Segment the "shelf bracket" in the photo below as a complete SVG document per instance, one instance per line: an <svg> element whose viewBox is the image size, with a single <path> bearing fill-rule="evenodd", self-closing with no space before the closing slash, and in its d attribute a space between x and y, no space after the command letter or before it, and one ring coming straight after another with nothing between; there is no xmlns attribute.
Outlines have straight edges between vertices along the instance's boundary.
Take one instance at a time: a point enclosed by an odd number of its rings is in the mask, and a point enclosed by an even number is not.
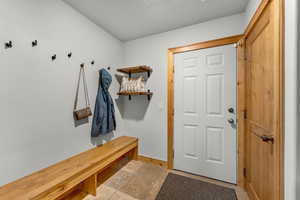
<svg viewBox="0 0 300 200"><path fill-rule="evenodd" d="M131 100L131 95L129 95L129 100Z"/></svg>
<svg viewBox="0 0 300 200"><path fill-rule="evenodd" d="M146 96L148 97L148 101L152 100L151 99L151 96L153 95L149 94ZM150 93L150 90L148 90L148 93Z"/></svg>

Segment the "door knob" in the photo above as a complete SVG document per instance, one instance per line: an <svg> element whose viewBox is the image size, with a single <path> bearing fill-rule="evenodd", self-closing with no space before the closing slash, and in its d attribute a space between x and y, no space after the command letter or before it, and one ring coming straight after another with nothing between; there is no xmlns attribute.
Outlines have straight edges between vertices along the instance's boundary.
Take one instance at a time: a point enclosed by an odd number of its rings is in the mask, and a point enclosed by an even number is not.
<svg viewBox="0 0 300 200"><path fill-rule="evenodd" d="M231 119L228 119L228 123L233 124L235 123L233 122L235 122L233 118L229 118Z"/></svg>
<svg viewBox="0 0 300 200"><path fill-rule="evenodd" d="M234 113L234 107L233 109L232 107L228 109L229 114L230 113Z"/></svg>
<svg viewBox="0 0 300 200"><path fill-rule="evenodd" d="M267 142L268 143L269 142L274 143L274 139L273 136L261 135L263 136L259 136L262 140L263 142Z"/></svg>

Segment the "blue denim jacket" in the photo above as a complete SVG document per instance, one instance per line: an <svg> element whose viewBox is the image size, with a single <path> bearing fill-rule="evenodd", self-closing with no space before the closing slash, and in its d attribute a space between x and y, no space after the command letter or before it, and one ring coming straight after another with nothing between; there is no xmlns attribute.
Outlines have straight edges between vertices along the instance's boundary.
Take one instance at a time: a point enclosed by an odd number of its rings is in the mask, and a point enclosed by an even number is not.
<svg viewBox="0 0 300 200"><path fill-rule="evenodd" d="M108 90L110 86L112 81L112 77L108 71L102 68L99 72L99 84L97 96L95 106L93 120L91 134L92 137L96 137L100 135L107 134L111 132L116 129L116 124L115 115L114 104Z"/></svg>

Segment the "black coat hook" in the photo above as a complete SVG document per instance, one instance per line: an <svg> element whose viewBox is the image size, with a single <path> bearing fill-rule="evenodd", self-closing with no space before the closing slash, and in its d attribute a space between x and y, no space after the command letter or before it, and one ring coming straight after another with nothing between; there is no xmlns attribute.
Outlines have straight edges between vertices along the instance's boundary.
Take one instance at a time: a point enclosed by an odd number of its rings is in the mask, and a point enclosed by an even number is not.
<svg viewBox="0 0 300 200"><path fill-rule="evenodd" d="M94 65L95 63L94 59L92 62L91 60L91 64Z"/></svg>
<svg viewBox="0 0 300 200"><path fill-rule="evenodd" d="M83 63L79 66L83 68L84 67L84 63Z"/></svg>
<svg viewBox="0 0 300 200"><path fill-rule="evenodd" d="M112 68L110 66L106 68L109 70Z"/></svg>
<svg viewBox="0 0 300 200"><path fill-rule="evenodd" d="M35 41L32 41L32 47L34 47L38 45L38 41L37 40L33 40Z"/></svg>
<svg viewBox="0 0 300 200"><path fill-rule="evenodd" d="M56 56L57 58L56 54L55 54L51 57L52 61L56 60Z"/></svg>
<svg viewBox="0 0 300 200"><path fill-rule="evenodd" d="M69 57L67 58L70 58L72 57L72 52L71 52L70 53L69 52L67 56Z"/></svg>
<svg viewBox="0 0 300 200"><path fill-rule="evenodd" d="M12 45L12 41L9 41L5 43L5 47L6 49L11 48L12 48L13 44Z"/></svg>

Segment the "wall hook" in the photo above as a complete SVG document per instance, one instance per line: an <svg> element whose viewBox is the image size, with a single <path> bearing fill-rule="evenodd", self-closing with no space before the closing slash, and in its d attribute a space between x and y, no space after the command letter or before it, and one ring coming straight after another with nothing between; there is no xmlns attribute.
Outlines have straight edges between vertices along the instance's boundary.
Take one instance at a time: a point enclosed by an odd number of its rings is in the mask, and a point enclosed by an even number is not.
<svg viewBox="0 0 300 200"><path fill-rule="evenodd" d="M70 58L72 57L72 52L71 52L70 53L69 52L67 56L69 57L67 58Z"/></svg>
<svg viewBox="0 0 300 200"><path fill-rule="evenodd" d="M12 41L9 41L5 43L5 47L6 49L11 48L12 48L13 44L12 45Z"/></svg>
<svg viewBox="0 0 300 200"><path fill-rule="evenodd" d="M79 66L83 68L84 67L84 63L83 63Z"/></svg>
<svg viewBox="0 0 300 200"><path fill-rule="evenodd" d="M106 68L109 70L112 68L110 66Z"/></svg>
<svg viewBox="0 0 300 200"><path fill-rule="evenodd" d="M94 65L95 63L94 59L92 62L91 60L91 65Z"/></svg>
<svg viewBox="0 0 300 200"><path fill-rule="evenodd" d="M56 54L55 54L51 57L52 61L56 60L56 56L57 58Z"/></svg>
<svg viewBox="0 0 300 200"><path fill-rule="evenodd" d="M32 41L32 47L34 47L38 45L38 41L37 40L33 40L35 41Z"/></svg>

